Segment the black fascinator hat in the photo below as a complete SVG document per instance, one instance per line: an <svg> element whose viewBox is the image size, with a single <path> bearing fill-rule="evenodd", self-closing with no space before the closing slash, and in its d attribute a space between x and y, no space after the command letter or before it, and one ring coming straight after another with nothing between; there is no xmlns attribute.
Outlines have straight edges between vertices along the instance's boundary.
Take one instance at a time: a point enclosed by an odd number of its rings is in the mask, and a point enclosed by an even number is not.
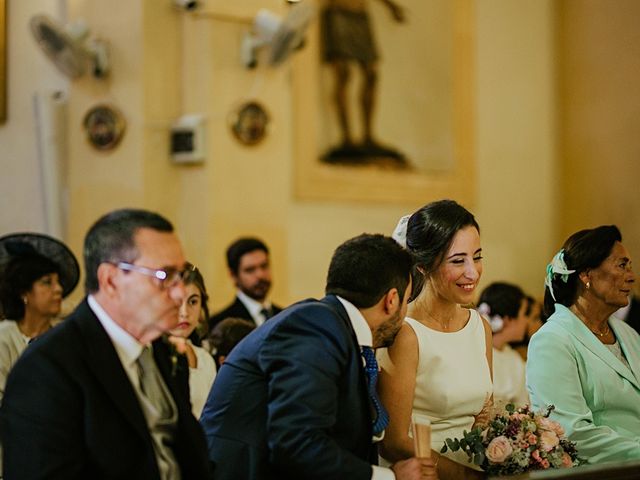
<svg viewBox="0 0 640 480"><path fill-rule="evenodd" d="M58 268L59 280L63 290L63 297L68 296L78 284L80 273L78 261L70 249L62 242L52 237L38 233L15 233L0 237L0 272L3 272L9 262L20 257L26 257L41 256L55 263Z"/></svg>

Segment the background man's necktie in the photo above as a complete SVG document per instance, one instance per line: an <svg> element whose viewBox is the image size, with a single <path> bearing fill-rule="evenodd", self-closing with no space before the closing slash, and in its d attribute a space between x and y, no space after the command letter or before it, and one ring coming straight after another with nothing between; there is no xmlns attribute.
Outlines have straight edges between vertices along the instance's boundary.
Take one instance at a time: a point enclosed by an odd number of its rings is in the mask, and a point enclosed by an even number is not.
<svg viewBox="0 0 640 480"><path fill-rule="evenodd" d="M265 321L272 317L271 312L271 311L265 307L263 307L260 311L260 312L263 316L265 320Z"/></svg>
<svg viewBox="0 0 640 480"><path fill-rule="evenodd" d="M367 375L368 392L376 414L376 417L373 422L373 434L379 436L389 423L388 413L382 404L379 398L376 390L376 386L378 374L378 365L375 356L374 350L370 347L362 346L362 354L365 360L365 371Z"/></svg>

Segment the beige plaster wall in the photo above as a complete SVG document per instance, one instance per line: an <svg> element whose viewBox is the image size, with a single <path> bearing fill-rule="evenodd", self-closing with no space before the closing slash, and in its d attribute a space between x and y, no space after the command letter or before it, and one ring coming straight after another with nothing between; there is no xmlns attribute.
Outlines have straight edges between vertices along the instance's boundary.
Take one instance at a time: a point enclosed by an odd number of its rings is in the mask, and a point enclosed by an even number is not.
<svg viewBox="0 0 640 480"><path fill-rule="evenodd" d="M42 190L35 133L36 129L36 119L33 112L33 95L38 92L55 91L66 93L68 89L68 83L39 50L28 28L30 17L36 13L48 14L54 18L60 18L63 13L59 6L59 2L52 0L40 0L18 1L7 1L7 22L8 118L6 123L0 126L0 188L2 201L0 203L0 235L14 231L45 230L45 223Z"/></svg>
<svg viewBox="0 0 640 480"><path fill-rule="evenodd" d="M238 62L239 43L246 28L245 23L177 12L167 2L114 0L110 2L70 1L69 16L84 16L94 30L111 41L113 48L113 76L103 83L86 78L73 83L70 96L71 223L68 240L78 254L86 228L101 214L116 207L137 206L159 210L169 216L178 228L189 257L202 268L209 285L213 307L221 306L233 295L224 264L224 248L237 235L254 234L263 237L272 248L275 301L285 304L303 297L321 295L328 261L334 248L345 239L364 231L390 233L399 217L416 209L420 204L397 204L300 201L293 197L292 174L294 157L292 77L290 68L246 70ZM552 1L481 0L476 2L475 84L477 184L477 200L467 206L476 213L481 224L485 254L485 282L502 278L518 282L534 294L542 282L541 275L555 238L553 185L555 174L553 37L554 11ZM203 166L180 166L170 163L168 128L178 115L197 112L206 115L208 155ZM107 101L119 107L129 122L124 142L112 153L97 153L87 145L80 124L85 111L94 104ZM272 117L271 131L263 143L250 149L237 143L228 132L228 115L241 101L249 98L261 101ZM205 1L206 11L230 11L239 17L250 15L259 5L284 13L283 1L223 2ZM2 217L10 231L15 222L3 212Z"/></svg>
<svg viewBox="0 0 640 480"><path fill-rule="evenodd" d="M554 252L557 216L562 207L558 200L557 128L556 121L555 12L556 1L484 0L477 3L478 38L477 57L478 84L477 95L477 147L478 203L476 211L481 225L485 260L484 284L494 280L506 280L518 283L533 295L542 297L545 267Z"/></svg>
<svg viewBox="0 0 640 480"><path fill-rule="evenodd" d="M640 3L633 0L618 0L611 2L592 0L566 0L561 3L559 22L560 37L562 120L561 124L563 171L563 186L560 200L565 207L562 212L559 245L574 231L603 224L617 224L622 231L623 241L637 262L640 257L640 189L637 182L640 177L640 137L638 130L640 111L640 32L636 23L640 15Z"/></svg>

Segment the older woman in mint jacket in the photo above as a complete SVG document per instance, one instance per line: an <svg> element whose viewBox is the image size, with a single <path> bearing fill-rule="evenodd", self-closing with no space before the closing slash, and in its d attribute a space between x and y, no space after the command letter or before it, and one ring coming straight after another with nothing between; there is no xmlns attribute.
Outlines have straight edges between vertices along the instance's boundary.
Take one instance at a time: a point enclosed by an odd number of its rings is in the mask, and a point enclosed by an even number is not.
<svg viewBox="0 0 640 480"><path fill-rule="evenodd" d="M562 425L569 439L577 443L579 455L592 463L640 459L640 337L636 331L611 315L619 308L627 305L635 278L628 251L622 244L619 230L614 226L602 226L594 229L580 231L571 236L547 268L545 299L545 311L551 315L545 325L532 337L529 347L527 365L527 385L534 408L540 409L550 405L556 406L551 417Z"/></svg>

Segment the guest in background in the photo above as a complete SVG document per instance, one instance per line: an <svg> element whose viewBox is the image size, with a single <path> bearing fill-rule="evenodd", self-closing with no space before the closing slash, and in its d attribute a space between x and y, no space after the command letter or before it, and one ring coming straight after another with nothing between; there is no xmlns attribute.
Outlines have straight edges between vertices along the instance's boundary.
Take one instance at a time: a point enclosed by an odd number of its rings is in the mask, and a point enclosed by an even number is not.
<svg viewBox="0 0 640 480"><path fill-rule="evenodd" d="M194 344L192 338L197 328L202 324L206 325L208 314L207 301L208 297L203 277L198 269L194 268L184 280L186 295L179 312L179 321L177 326L169 332L171 341L175 344L179 351L186 355L189 366L189 383L192 411L195 417L199 418L216 374L216 366L213 358L207 350Z"/></svg>
<svg viewBox="0 0 640 480"><path fill-rule="evenodd" d="M635 280L629 253L623 244L620 232L616 226L601 226L593 229L582 230L570 236L547 267L544 309L550 315L547 322L531 339L527 364L527 384L534 408L539 409L555 405L551 418L561 424L570 440L576 442L579 455L592 463L599 463L640 459L640 337L636 331L611 314L627 305Z"/></svg>
<svg viewBox="0 0 640 480"><path fill-rule="evenodd" d="M225 319L231 317L242 318L252 322L257 326L261 325L267 320L282 310L279 306L272 304L268 297L272 282L269 255L269 251L265 243L256 238L239 238L228 247L226 254L229 273L237 289L236 297L232 303L222 310L214 314L209 321L209 329L213 330L216 324Z"/></svg>
<svg viewBox="0 0 640 480"><path fill-rule="evenodd" d="M202 430L189 409L187 359L173 353L162 336L177 325L179 310L185 295L184 278L191 268L185 261L181 245L170 222L160 215L143 210L126 209L112 212L102 217L90 228L84 243L86 298L67 319L26 349L9 374L0 413L0 432L4 449L4 476L5 480L60 479L94 479L113 480L126 478L163 480L208 478L209 468Z"/></svg>
<svg viewBox="0 0 640 480"><path fill-rule="evenodd" d="M52 322L61 312L63 299L73 291L79 280L79 266L75 257L66 245L51 237L35 233L18 233L0 237L0 316L3 320L0 324L0 403L4 395L6 381L10 371L30 342L51 328ZM0 448L0 472L2 468L2 452Z"/></svg>
<svg viewBox="0 0 640 480"><path fill-rule="evenodd" d="M432 454L438 461L438 473L442 479L483 478L482 474L471 469L466 455L461 451L444 455L439 454L445 438L463 437L463 431L486 422L492 405L492 348L490 327L476 311L462 306L471 303L482 272L482 252L478 225L473 215L462 206L451 200L442 200L428 204L413 214L400 220L393 237L416 258L412 299L408 315L393 345L380 353L381 373L379 386L383 404L389 409L390 423L382 443L382 457L391 462L413 456L413 443L409 435L411 419L430 421L432 429Z"/></svg>
<svg viewBox="0 0 640 480"><path fill-rule="evenodd" d="M522 359L526 362L527 358L527 352L530 339L534 333L538 331L544 323L542 316L542 305L540 301L529 295L526 296L527 306L526 314L528 318L527 328L524 337L522 340L510 343L514 350L518 352Z"/></svg>
<svg viewBox="0 0 640 480"><path fill-rule="evenodd" d="M510 346L510 342L520 341L524 338L529 320L526 314L529 304L523 291L515 285L501 282L496 282L491 284L482 291L479 301L478 310L489 322L493 333L492 339L493 347L493 387L494 401L501 406L512 403L519 407L529 403L525 380L525 363L519 354Z"/></svg>
<svg viewBox="0 0 640 480"><path fill-rule="evenodd" d="M211 353L219 369L222 364L223 364L226 358L235 346L247 335L256 328L255 324L247 320L236 318L227 318L218 323L210 334L208 339L208 343L211 348Z"/></svg>
<svg viewBox="0 0 640 480"><path fill-rule="evenodd" d="M21 233L4 236L0 239L0 305L5 319L0 324L0 401L3 396L7 375L30 341L51 328L52 322L61 312L62 300L73 291L79 280L79 265L74 255L68 247L52 237L35 233Z"/></svg>
<svg viewBox="0 0 640 480"><path fill-rule="evenodd" d="M342 244L334 253L327 276L326 295L322 300L310 300L298 303L251 333L233 350L221 367L200 420L208 440L210 460L215 464L214 475L215 480L306 479L352 479L393 478L401 479L436 478L432 459L413 459L396 462L392 471L371 465L378 459L372 437L382 435L387 418L375 392L375 381L378 371L373 349L392 342L402 322L410 289L411 256L391 239L380 235L361 235Z"/></svg>

